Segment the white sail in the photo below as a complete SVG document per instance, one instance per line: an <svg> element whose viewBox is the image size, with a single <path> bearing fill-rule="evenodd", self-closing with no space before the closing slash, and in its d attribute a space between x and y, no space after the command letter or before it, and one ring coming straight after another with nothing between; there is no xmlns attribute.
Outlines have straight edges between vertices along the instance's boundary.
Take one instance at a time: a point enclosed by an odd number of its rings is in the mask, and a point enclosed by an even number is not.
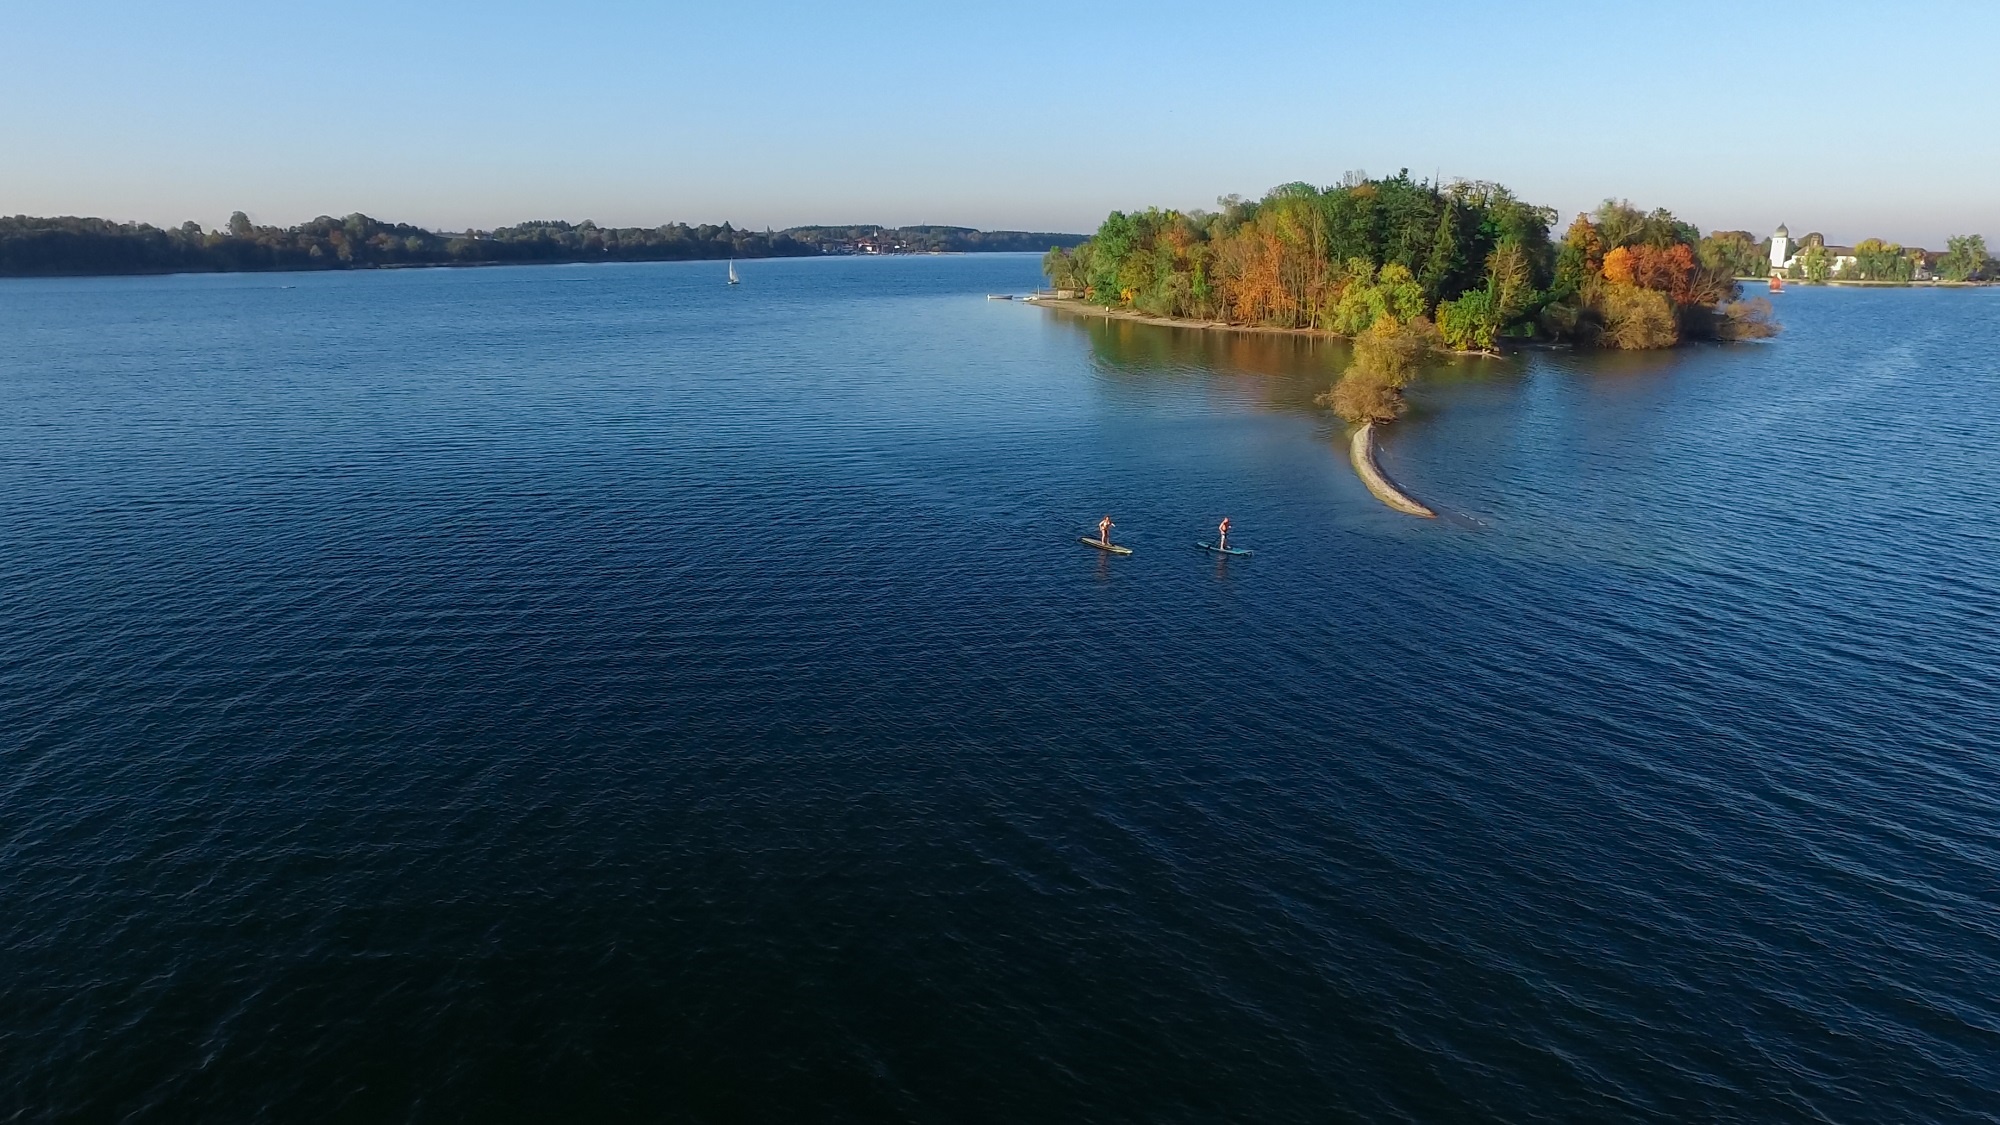
<svg viewBox="0 0 2000 1125"><path fill-rule="evenodd" d="M735 285L739 283L738 277L734 268L733 258L729 263L728 284Z"/></svg>

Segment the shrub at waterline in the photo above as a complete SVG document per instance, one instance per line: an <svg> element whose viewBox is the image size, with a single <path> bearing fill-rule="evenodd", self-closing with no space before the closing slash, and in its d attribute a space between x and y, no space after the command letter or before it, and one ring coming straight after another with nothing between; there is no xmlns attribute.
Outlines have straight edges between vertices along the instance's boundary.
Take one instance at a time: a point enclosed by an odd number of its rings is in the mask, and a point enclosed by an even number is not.
<svg viewBox="0 0 2000 1125"><path fill-rule="evenodd" d="M1403 321L1390 314L1377 319L1355 339L1353 360L1332 389L1318 398L1322 404L1332 407L1345 420L1355 423L1389 423L1408 409L1401 393L1440 343L1438 331L1430 321L1420 316Z"/></svg>

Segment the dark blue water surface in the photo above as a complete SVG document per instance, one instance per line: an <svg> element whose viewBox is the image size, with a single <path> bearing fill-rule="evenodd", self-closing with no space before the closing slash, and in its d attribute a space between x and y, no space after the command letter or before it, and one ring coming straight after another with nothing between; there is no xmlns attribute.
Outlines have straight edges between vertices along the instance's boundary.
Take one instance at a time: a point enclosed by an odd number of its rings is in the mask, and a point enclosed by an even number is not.
<svg viewBox="0 0 2000 1125"><path fill-rule="evenodd" d="M1338 346L1078 320L982 296L1037 281L1033 257L749 262L732 290L715 264L0 282L0 1121L699 1121L703 1122L2000 1121L2000 291L1792 291L1776 342L1630 358L1543 353L1434 371L1384 445L1388 468L1444 518L1414 521L1373 502L1345 464L1341 429L1311 404L1345 359ZM1223 563L1191 547L1226 513L1255 557ZM1135 555L1111 560L1075 541L1107 511Z"/></svg>

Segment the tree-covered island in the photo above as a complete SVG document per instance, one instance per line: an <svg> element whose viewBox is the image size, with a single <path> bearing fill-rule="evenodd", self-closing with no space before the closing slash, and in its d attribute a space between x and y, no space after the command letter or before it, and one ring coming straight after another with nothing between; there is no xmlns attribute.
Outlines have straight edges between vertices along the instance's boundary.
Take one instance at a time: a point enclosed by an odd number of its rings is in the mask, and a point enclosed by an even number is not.
<svg viewBox="0 0 2000 1125"><path fill-rule="evenodd" d="M190 222L171 228L93 218L0 217L0 276L31 276L344 269L419 266L616 261L658 261L817 256L828 254L878 254L1041 250L1082 242L1082 235L943 227L818 226L758 232L722 225L673 223L652 227L601 227L594 222L535 221L494 229L444 233L355 213L339 219L325 216L290 227L258 225L240 210L218 231Z"/></svg>
<svg viewBox="0 0 2000 1125"><path fill-rule="evenodd" d="M1095 304L1189 322L1315 331L1357 338L1356 359L1326 400L1351 422L1388 422L1404 410L1400 391L1432 349L1489 353L1504 340L1537 340L1622 349L1664 348L1686 340L1739 340L1773 335L1769 302L1740 300L1741 248L1726 240L1710 239L1663 208L1648 212L1610 200L1553 238L1554 210L1523 202L1497 183L1461 181L1445 185L1416 181L1405 173L1376 180L1352 173L1336 186L1285 184L1255 201L1226 197L1216 211L1112 213L1087 242L1047 252L1043 269L1053 284Z"/></svg>

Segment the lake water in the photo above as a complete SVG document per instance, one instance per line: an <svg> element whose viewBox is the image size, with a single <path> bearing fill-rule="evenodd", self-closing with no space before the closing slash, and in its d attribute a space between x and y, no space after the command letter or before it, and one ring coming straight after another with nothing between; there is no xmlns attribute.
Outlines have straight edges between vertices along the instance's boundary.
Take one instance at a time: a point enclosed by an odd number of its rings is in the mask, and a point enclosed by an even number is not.
<svg viewBox="0 0 2000 1125"><path fill-rule="evenodd" d="M0 1121L701 1121L705 1122L1996 1121L2000 1104L2000 291L1795 291L1780 296L1776 342L1633 357L1544 353L1435 371L1384 443L1386 467L1444 518L1415 521L1376 504L1347 467L1340 428L1310 404L1343 362L1339 346L1076 320L983 296L1037 283L1032 256L749 262L731 290L719 264L0 282ZM1254 557L1223 562L1193 548L1226 513ZM1107 512L1135 555L1113 560L1075 542Z"/></svg>

